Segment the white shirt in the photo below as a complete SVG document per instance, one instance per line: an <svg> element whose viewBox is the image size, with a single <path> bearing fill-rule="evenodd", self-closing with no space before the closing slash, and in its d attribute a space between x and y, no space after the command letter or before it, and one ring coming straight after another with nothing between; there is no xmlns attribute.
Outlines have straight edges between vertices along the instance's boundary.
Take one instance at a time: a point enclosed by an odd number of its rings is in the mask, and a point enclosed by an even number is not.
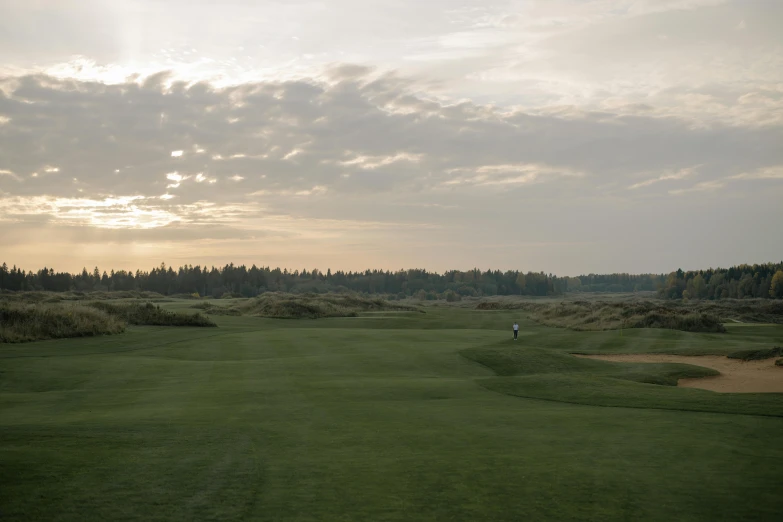
<svg viewBox="0 0 783 522"><path fill-rule="evenodd" d="M517 323L514 323L513 327L514 331L518 331L519 329L519 327Z"/></svg>

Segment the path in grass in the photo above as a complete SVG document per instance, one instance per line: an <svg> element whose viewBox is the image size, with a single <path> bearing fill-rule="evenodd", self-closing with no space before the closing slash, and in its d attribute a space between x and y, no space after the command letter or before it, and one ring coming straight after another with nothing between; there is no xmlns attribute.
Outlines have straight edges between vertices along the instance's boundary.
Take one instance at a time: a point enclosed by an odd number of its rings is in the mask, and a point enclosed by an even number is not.
<svg viewBox="0 0 783 522"><path fill-rule="evenodd" d="M782 329L766 328L721 337L660 331L578 333L539 327L522 320L521 342L512 343L509 325L517 318L504 312L472 314L468 311L429 310L427 314L361 320L278 321L217 316L218 330L134 328L121 336L0 346L0 509L2 520L344 520L774 520L780 511L778 462L783 458L783 418L764 416L775 394L741 396L742 403L731 402L732 395L648 384L633 379L670 379L679 375L680 365L662 365L642 371L623 364L569 357L568 350L591 353L680 351L727 353L742 348L780 343ZM568 404L596 387L616 385L628 386L612 396L622 407ZM474 350L513 362L506 377L460 354ZM517 396L522 388L499 390L486 381L505 381L542 395L547 401ZM660 409L660 400L689 402L698 412ZM562 364L561 356L577 362L581 369ZM530 374L519 368L537 365Z"/></svg>

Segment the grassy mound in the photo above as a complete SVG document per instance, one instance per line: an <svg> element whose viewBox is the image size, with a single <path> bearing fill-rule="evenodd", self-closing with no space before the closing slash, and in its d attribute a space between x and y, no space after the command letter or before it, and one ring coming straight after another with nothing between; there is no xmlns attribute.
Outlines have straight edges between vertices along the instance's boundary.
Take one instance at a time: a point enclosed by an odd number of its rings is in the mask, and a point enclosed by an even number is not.
<svg viewBox="0 0 783 522"><path fill-rule="evenodd" d="M202 302L191 306L190 308L194 309L203 310L206 314L210 315L229 316L239 316L243 314L237 309L223 306L215 305L209 302Z"/></svg>
<svg viewBox="0 0 783 522"><path fill-rule="evenodd" d="M236 307L242 314L272 318L313 319L331 317L356 317L360 312L377 311L419 311L417 308L393 303L377 298L372 299L349 294L299 294L265 293Z"/></svg>
<svg viewBox="0 0 783 522"><path fill-rule="evenodd" d="M739 359L745 361L764 360L783 355L783 348L779 347L775 347L767 349L752 349L736 351L727 355L728 358L735 359Z"/></svg>
<svg viewBox="0 0 783 522"><path fill-rule="evenodd" d="M168 301L170 299L156 292L142 291L99 291L85 292L77 291L59 292L37 291L22 291L18 292L8 291L1 291L0 298L3 302L22 303L55 303L65 301L83 301L106 300L133 299L142 299L154 301Z"/></svg>
<svg viewBox="0 0 783 522"><path fill-rule="evenodd" d="M126 324L120 319L104 312L93 308L77 305L66 306L53 304L42 304L36 305L4 303L0 305L0 342L24 342L60 338L92 336L121 333L125 330Z"/></svg>
<svg viewBox="0 0 783 522"><path fill-rule="evenodd" d="M573 357L569 354L536 348L514 349L508 347L506 342L501 344L467 349L460 352L462 356L478 363L492 370L496 375L504 377L549 374L578 374L603 376L643 383L676 386L679 379L713 376L720 374L716 370L692 365L673 363L645 363L611 362Z"/></svg>
<svg viewBox="0 0 783 522"><path fill-rule="evenodd" d="M693 305L696 309L719 317L725 321L738 321L748 323L766 323L783 324L783 301L779 300L763 299L745 299L741 300L729 299L716 301L700 301Z"/></svg>
<svg viewBox="0 0 783 522"><path fill-rule="evenodd" d="M177 313L163 309L151 303L112 303L99 301L91 303L88 306L104 312L120 319L130 324L139 325L213 327L217 325L212 320L200 313L193 314Z"/></svg>
<svg viewBox="0 0 783 522"><path fill-rule="evenodd" d="M505 395L575 404L611 407L727 413L776 417L783 417L783 403L778 394L723 394L717 402L714 392L704 390L659 386L605 376L573 374L551 374L514 377L493 377L476 380L482 387Z"/></svg>
<svg viewBox="0 0 783 522"><path fill-rule="evenodd" d="M693 332L705 332L722 333L726 330L718 316L690 307L681 306L661 301L649 300L619 301L589 301L577 300L556 302L486 301L478 304L476 308L480 310L499 310L518 309L530 312L534 320L546 326L563 327L575 330L609 330L625 328L653 328L672 329Z"/></svg>
<svg viewBox="0 0 783 522"><path fill-rule="evenodd" d="M675 388L679 379L714 376L720 373L712 369L681 363L652 363L612 362L577 358L565 353L536 348L515 349L501 344L461 350L460 355L492 370L497 376L477 379L477 383L487 389L506 395L584 405L746 414L783 417L783 403L776 394L726 394L716 403L714 392L692 389Z"/></svg>

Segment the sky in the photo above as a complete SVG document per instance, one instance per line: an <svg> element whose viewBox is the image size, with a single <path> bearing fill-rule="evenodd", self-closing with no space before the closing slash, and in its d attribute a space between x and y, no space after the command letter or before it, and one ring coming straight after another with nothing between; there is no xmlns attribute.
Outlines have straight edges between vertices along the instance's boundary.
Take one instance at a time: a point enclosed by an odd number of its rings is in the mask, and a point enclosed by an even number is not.
<svg viewBox="0 0 783 522"><path fill-rule="evenodd" d="M0 260L34 270L44 266L73 271L89 268L136 270L158 266L243 264L301 269L487 269L541 271L563 275L616 272L661 272L783 260L783 2L776 0L439 0L223 1L191 0L0 0Z"/></svg>

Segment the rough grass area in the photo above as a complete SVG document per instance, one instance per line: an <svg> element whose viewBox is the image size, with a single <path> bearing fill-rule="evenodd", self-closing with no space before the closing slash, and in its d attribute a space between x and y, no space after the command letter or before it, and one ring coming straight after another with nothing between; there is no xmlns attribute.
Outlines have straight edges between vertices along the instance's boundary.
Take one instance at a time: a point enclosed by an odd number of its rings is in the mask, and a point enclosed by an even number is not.
<svg viewBox="0 0 783 522"><path fill-rule="evenodd" d="M166 297L159 293L146 291L103 291L81 292L77 291L61 292L31 291L14 292L12 291L2 291L0 294L0 300L5 302L28 303L54 303L66 301L83 301L106 300L133 299L143 299L153 301L170 301L171 299Z"/></svg>
<svg viewBox="0 0 783 522"><path fill-rule="evenodd" d="M100 301L89 303L89 306L134 325L213 327L217 326L212 320L200 313L191 314L169 311L151 303L112 303Z"/></svg>
<svg viewBox="0 0 783 522"><path fill-rule="evenodd" d="M208 315L225 316L238 316L243 315L241 311L235 308L226 307L226 306L215 305L209 302L202 302L189 307L191 308L201 310Z"/></svg>
<svg viewBox="0 0 783 522"><path fill-rule="evenodd" d="M697 332L724 333L726 329L717 315L704 312L692 307L672 305L666 302L653 300L623 301L564 301L559 302L485 301L478 304L476 308L480 310L499 310L518 309L528 311L534 320L544 325L569 328L575 330L590 330L594 331L630 328L658 328Z"/></svg>
<svg viewBox="0 0 783 522"><path fill-rule="evenodd" d="M764 360L783 355L783 348L779 347L775 347L767 349L750 349L733 352L727 355L728 358L735 359L739 359L745 361Z"/></svg>
<svg viewBox="0 0 783 522"><path fill-rule="evenodd" d="M235 306L242 314L262 317L300 319L312 319L332 317L356 317L360 312L379 311L419 311L417 307L393 303L377 298L367 298L350 294L299 294L265 293L253 299Z"/></svg>
<svg viewBox="0 0 783 522"><path fill-rule="evenodd" d="M80 337L113 334L124 332L126 326L125 322L118 318L96 309L79 305L37 304L1 303L0 308L0 342L25 342L61 338Z"/></svg>
<svg viewBox="0 0 783 522"><path fill-rule="evenodd" d="M698 310L718 316L724 321L737 321L745 323L762 323L783 324L783 300L761 299L746 299L740 300L729 299L716 301L698 301L694 306Z"/></svg>
<svg viewBox="0 0 783 522"><path fill-rule="evenodd" d="M778 366L782 366L783 368L783 358L782 358L775 360L775 365Z"/></svg>

